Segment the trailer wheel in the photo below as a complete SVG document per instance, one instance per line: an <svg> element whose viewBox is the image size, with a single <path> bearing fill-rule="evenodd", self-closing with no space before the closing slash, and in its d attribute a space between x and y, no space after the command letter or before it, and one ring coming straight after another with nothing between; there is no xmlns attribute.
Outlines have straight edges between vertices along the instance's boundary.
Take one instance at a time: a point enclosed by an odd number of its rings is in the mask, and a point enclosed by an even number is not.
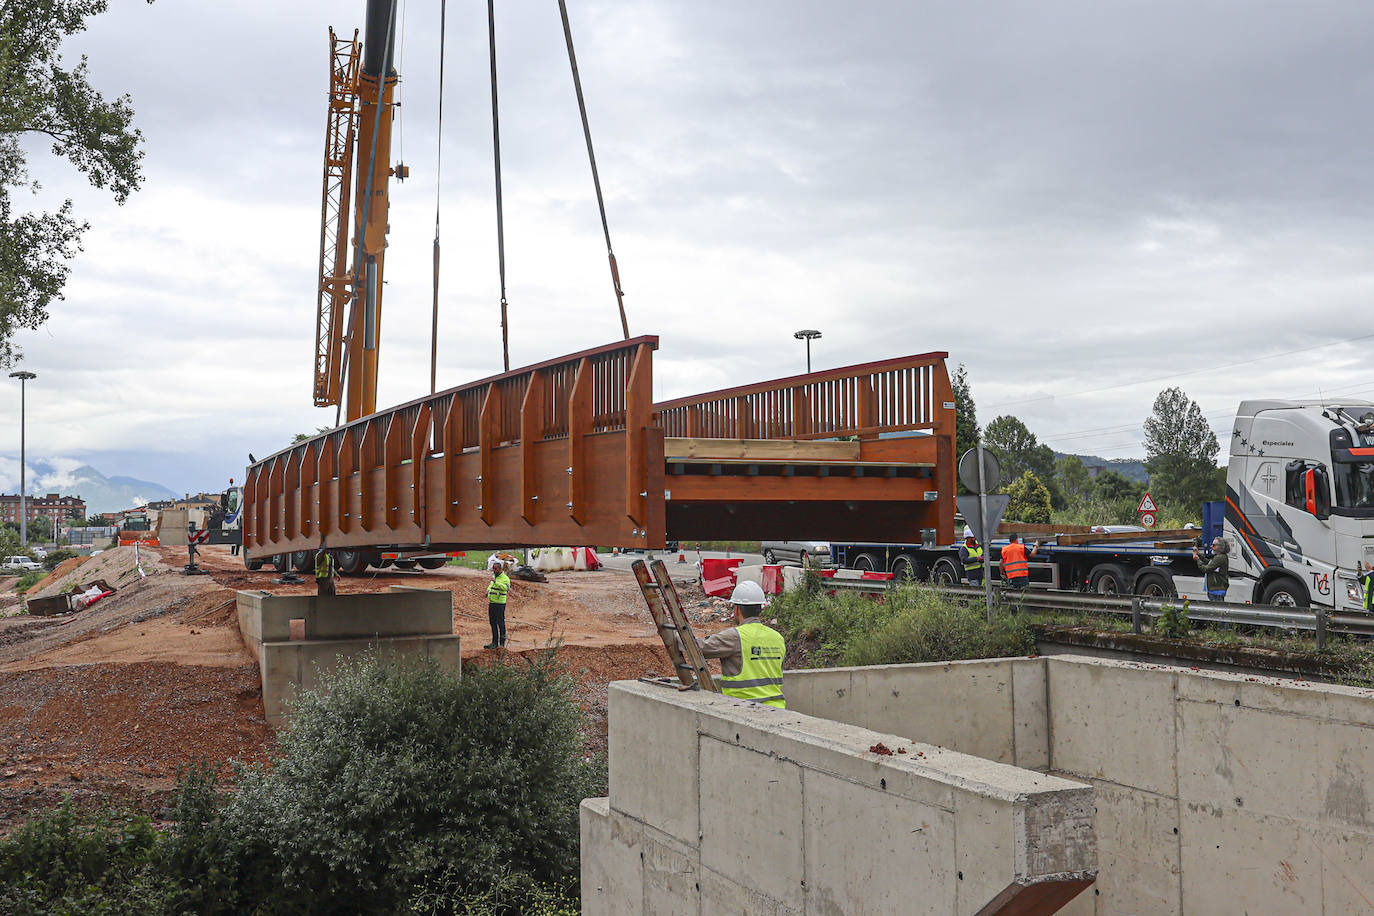
<svg viewBox="0 0 1374 916"><path fill-rule="evenodd" d="M270 559L273 566L278 572L284 573L292 569L291 553L275 555Z"/></svg>
<svg viewBox="0 0 1374 916"><path fill-rule="evenodd" d="M420 567L426 570L435 570L443 567L448 561L444 558L422 558L417 561Z"/></svg>
<svg viewBox="0 0 1374 916"><path fill-rule="evenodd" d="M1128 578L1123 568L1117 564L1104 563L1094 567L1089 576L1090 589L1098 595L1119 595L1126 594L1128 590Z"/></svg>
<svg viewBox="0 0 1374 916"><path fill-rule="evenodd" d="M399 559L394 561L394 564L397 569L406 570L411 570L415 568L417 564L417 561L412 559Z"/></svg>
<svg viewBox="0 0 1374 916"><path fill-rule="evenodd" d="M915 568L910 557L904 555L900 555L891 562L890 572L893 573L894 581L901 582L909 582L915 578Z"/></svg>
<svg viewBox="0 0 1374 916"><path fill-rule="evenodd" d="M368 564L366 555L363 551L355 550L340 550L337 555L337 567L339 572L343 574L352 575L363 572Z"/></svg>
<svg viewBox="0 0 1374 916"><path fill-rule="evenodd" d="M1310 599L1305 585L1296 579L1285 576L1276 579L1264 588L1262 604L1290 607L1304 608L1309 606Z"/></svg>
<svg viewBox="0 0 1374 916"><path fill-rule="evenodd" d="M878 567L878 562L876 557L869 553L861 553L854 558L852 562L852 568L863 571L875 571Z"/></svg>
<svg viewBox="0 0 1374 916"><path fill-rule="evenodd" d="M1172 598L1177 597L1177 590L1171 575L1159 569L1148 568L1141 571L1136 577L1134 589L1134 593L1141 596L1152 598Z"/></svg>
<svg viewBox="0 0 1374 916"><path fill-rule="evenodd" d="M245 554L244 562L246 569L250 571L258 571L262 569L265 561L262 559L249 559Z"/></svg>
<svg viewBox="0 0 1374 916"><path fill-rule="evenodd" d="M958 567L948 558L941 558L933 566L930 578L932 584L941 587L948 587L960 585L961 577Z"/></svg>
<svg viewBox="0 0 1374 916"><path fill-rule="evenodd" d="M313 551L295 551L290 556L290 562L295 571L302 573L310 571L313 565Z"/></svg>

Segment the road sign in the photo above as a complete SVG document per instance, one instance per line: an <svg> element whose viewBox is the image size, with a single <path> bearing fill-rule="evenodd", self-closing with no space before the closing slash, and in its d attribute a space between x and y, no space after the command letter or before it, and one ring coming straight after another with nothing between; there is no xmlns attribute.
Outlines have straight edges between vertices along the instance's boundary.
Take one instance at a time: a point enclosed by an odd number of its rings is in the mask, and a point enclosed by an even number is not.
<svg viewBox="0 0 1374 916"><path fill-rule="evenodd" d="M974 493L995 491L1000 484L1000 465L994 453L982 447L967 449L958 462L958 475L965 488ZM978 455L983 455L982 481L980 487Z"/></svg>
<svg viewBox="0 0 1374 916"><path fill-rule="evenodd" d="M1155 527L1157 520L1155 514L1149 512L1141 513L1140 522L1144 527L1149 528Z"/></svg>
<svg viewBox="0 0 1374 916"><path fill-rule="evenodd" d="M975 496L957 496L956 501L960 513L980 543L987 543L979 517L979 498ZM1010 497L1006 494L986 495L987 526L994 535L1010 502Z"/></svg>
<svg viewBox="0 0 1374 916"><path fill-rule="evenodd" d="M1158 505L1154 502L1150 493L1146 491L1137 509L1137 513L1158 513Z"/></svg>

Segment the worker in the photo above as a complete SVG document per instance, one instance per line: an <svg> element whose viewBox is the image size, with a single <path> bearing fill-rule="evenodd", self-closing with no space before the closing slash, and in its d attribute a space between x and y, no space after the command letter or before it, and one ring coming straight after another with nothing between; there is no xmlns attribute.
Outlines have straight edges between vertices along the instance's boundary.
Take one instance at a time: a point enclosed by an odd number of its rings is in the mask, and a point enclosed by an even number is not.
<svg viewBox="0 0 1374 916"><path fill-rule="evenodd" d="M1041 544L1037 541L1028 555L1019 535L1012 533L1009 537L1009 543L1000 550L1000 564L1002 577L1007 587L1013 589L1025 589L1029 582L1029 559L1036 555Z"/></svg>
<svg viewBox="0 0 1374 916"><path fill-rule="evenodd" d="M965 577L970 585L979 586L983 585L984 561L984 550L972 533L972 529L966 526L964 530L964 542L959 549L959 556Z"/></svg>
<svg viewBox="0 0 1374 916"><path fill-rule="evenodd" d="M1218 537L1212 543L1212 557L1204 560L1200 556L1198 546L1194 545L1192 552L1193 559L1197 562L1198 569L1205 574L1205 586L1209 602L1224 602L1229 588L1229 544L1222 538Z"/></svg>
<svg viewBox="0 0 1374 916"><path fill-rule="evenodd" d="M1374 613L1374 564L1364 564L1362 569L1358 562L1356 569L1362 591L1363 601L1363 608L1366 612Z"/></svg>
<svg viewBox="0 0 1374 916"><path fill-rule="evenodd" d="M759 621L766 599L759 583L746 581L738 584L732 592L730 600L734 605L735 626L710 636L701 647L704 657L721 659L721 675L718 680L723 694L735 698L786 709L783 691L782 665L785 652L785 643L781 634Z"/></svg>
<svg viewBox="0 0 1374 916"><path fill-rule="evenodd" d="M510 584L505 562L500 559L493 559L490 565L492 576L488 589L488 603L489 621L492 633L492 641L483 647L487 649L503 648L507 644L506 625L506 608Z"/></svg>
<svg viewBox="0 0 1374 916"><path fill-rule="evenodd" d="M317 595L332 597L336 595L335 576L335 564L331 552L327 549L321 549L316 552L315 558L314 571L317 588Z"/></svg>

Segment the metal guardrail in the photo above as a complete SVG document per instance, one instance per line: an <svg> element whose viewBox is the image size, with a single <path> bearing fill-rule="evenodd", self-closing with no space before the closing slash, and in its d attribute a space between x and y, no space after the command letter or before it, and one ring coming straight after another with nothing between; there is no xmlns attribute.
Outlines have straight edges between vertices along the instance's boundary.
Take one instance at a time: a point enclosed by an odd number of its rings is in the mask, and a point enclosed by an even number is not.
<svg viewBox="0 0 1374 916"><path fill-rule="evenodd" d="M1348 614L1336 614L1325 608L1294 608L1277 606L1189 600L1188 620L1314 633L1318 650L1324 649L1328 633L1374 638L1374 617ZM1131 618L1136 634L1142 633L1147 620L1161 617L1165 606L1180 607L1183 599L1150 599L1137 596L1114 596L1069 592L1046 591L1032 588L1019 593L998 589L994 593L999 602L1031 610L1066 611L1106 614ZM827 579L822 587L863 592L884 592L893 583L879 580ZM984 593L982 588L966 586L940 587L944 593L980 600Z"/></svg>

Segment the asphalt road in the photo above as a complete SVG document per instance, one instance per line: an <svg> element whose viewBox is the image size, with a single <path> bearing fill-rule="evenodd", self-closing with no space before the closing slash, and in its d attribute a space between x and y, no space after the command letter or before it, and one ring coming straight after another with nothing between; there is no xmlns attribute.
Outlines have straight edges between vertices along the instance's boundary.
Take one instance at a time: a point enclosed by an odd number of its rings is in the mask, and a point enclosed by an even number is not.
<svg viewBox="0 0 1374 916"><path fill-rule="evenodd" d="M759 565L763 563L761 555L749 553L714 551L699 551L690 550L683 552L649 551L638 553L623 553L619 555L598 554L599 558L608 570L620 571L628 574L634 559L660 559L664 561L669 575L675 577L693 577L697 575L696 564L699 558L742 558L742 565ZM685 555L686 563L678 563L680 555Z"/></svg>

